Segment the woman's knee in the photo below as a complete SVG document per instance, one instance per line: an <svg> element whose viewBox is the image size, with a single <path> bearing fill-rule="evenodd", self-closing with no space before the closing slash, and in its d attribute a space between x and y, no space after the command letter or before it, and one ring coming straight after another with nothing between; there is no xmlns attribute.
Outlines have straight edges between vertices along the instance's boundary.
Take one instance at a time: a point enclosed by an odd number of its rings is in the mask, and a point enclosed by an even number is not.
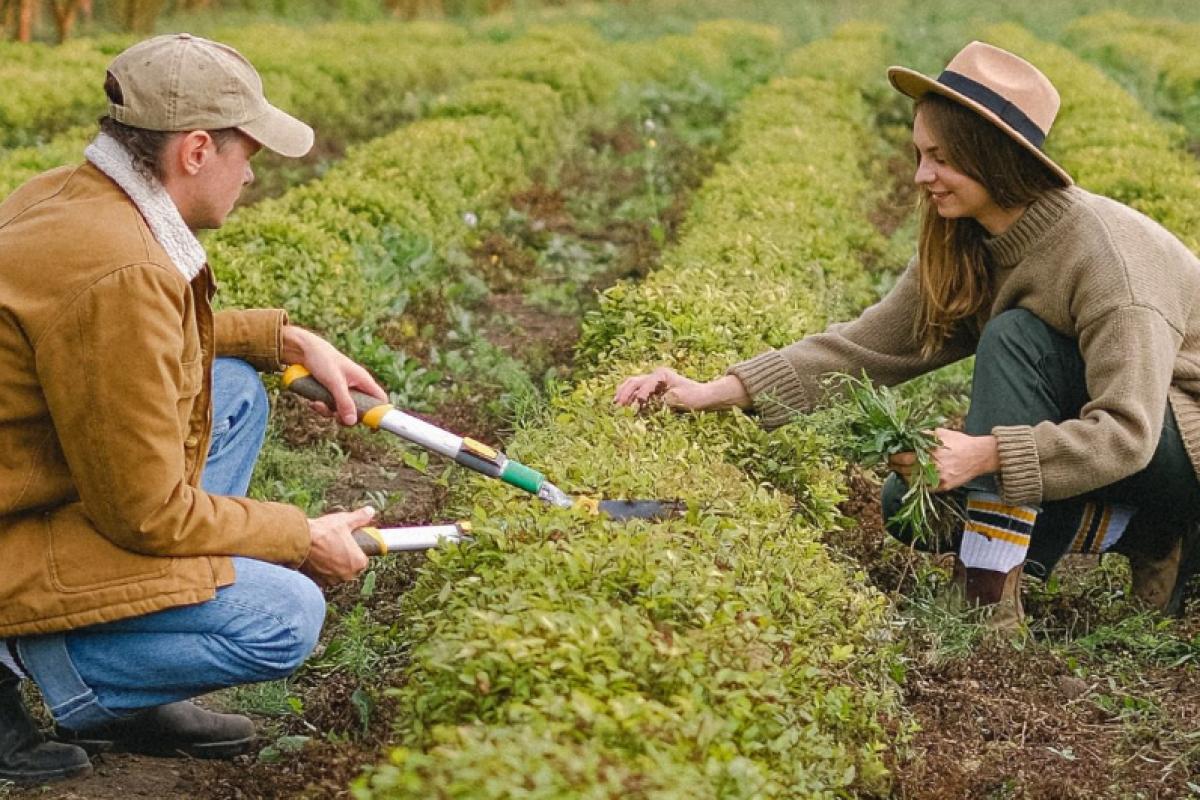
<svg viewBox="0 0 1200 800"><path fill-rule="evenodd" d="M1013 308L998 314L984 325L976 350L977 365L999 358L1007 362L1016 359L1032 363L1047 352L1056 351L1071 341L1056 331L1032 312L1021 308Z"/></svg>
<svg viewBox="0 0 1200 800"><path fill-rule="evenodd" d="M902 507L909 488L907 484L899 475L892 472L885 481L881 491L881 502L884 527L891 536L905 545L927 552L940 553L957 551L962 525L954 524L931 524L931 530L917 530L912 525L896 521L895 517ZM946 502L956 507L961 507L961 497L953 495L941 495Z"/></svg>
<svg viewBox="0 0 1200 800"><path fill-rule="evenodd" d="M881 490L881 510L884 527L891 536L906 545L912 545L919 540L911 526L895 522L894 519L903 504L903 499L908 490L908 486L899 475L892 473L886 479Z"/></svg>

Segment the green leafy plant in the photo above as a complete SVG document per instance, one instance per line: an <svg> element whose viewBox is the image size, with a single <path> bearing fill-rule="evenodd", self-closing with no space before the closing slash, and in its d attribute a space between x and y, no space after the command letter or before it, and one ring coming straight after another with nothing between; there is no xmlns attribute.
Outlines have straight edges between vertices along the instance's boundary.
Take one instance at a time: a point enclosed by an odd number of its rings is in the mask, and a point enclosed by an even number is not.
<svg viewBox="0 0 1200 800"><path fill-rule="evenodd" d="M888 638L888 603L825 550L818 521L833 518L837 492L818 468L823 455L802 436L773 449L746 415L613 412L612 391L619 378L666 360L692 372L710 374L737 358L793 340L867 300L860 253L881 243L862 221L876 197L860 158L874 146L873 117L860 89L887 64L880 30L859 26L803 52L790 76L752 92L736 115L731 161L699 189L689 222L655 274L638 286L624 285L587 321L577 384L554 395L547 410L520 427L505 449L511 457L536 465L565 490L617 497L681 497L690 505L686 519L619 525L573 511L534 505L494 482L472 481L454 491L455 507L473 519L471 546L439 548L405 599L398 629L410 648L411 666L395 692L397 728L390 763L376 767L354 787L358 798L507 797L515 785L531 796L615 796L620 793L660 797L803 797L887 794L888 780L882 754L895 739L882 722L897 712L897 651ZM808 514L796 514L796 498L763 480L795 457L804 463L787 468L789 488L806 484ZM808 69L835 61L816 78ZM743 470L740 464L763 464L763 472Z"/></svg>
<svg viewBox="0 0 1200 800"><path fill-rule="evenodd" d="M936 541L938 527L959 513L954 505L935 493L940 477L932 453L940 443L932 431L946 422L936 414L885 386L874 384L865 374L860 377L840 374L831 379L845 395L844 437L841 441L850 457L862 464L877 465L900 453L913 453L915 460L901 506L889 521L912 531L915 541Z"/></svg>

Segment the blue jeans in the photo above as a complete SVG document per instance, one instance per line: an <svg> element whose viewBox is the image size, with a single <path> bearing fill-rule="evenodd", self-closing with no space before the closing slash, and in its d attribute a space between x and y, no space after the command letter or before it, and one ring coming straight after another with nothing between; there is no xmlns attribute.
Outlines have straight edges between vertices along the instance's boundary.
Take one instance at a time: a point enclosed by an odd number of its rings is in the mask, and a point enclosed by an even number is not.
<svg viewBox="0 0 1200 800"><path fill-rule="evenodd" d="M286 677L296 670L313 650L326 614L322 591L308 578L293 570L247 558L234 558L235 583L218 589L213 600L57 634L19 638L15 643L25 668L37 684L55 720L63 727L79 730L126 716L142 709L190 698L219 688ZM257 372L242 360L218 359L214 368L213 397L213 436L203 478L203 488L212 494L245 495L262 442L269 408Z"/></svg>

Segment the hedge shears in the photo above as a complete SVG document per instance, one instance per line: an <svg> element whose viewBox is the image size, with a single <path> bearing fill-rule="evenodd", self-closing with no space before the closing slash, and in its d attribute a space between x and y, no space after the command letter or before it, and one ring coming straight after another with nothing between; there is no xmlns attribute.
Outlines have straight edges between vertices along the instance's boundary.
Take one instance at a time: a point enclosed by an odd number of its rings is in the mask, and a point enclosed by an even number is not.
<svg viewBox="0 0 1200 800"><path fill-rule="evenodd" d="M685 504L675 501L642 500L622 501L570 496L547 480L543 474L508 457L500 451L474 439L447 431L367 394L351 390L359 422L373 429L387 431L405 440L446 457L465 467L523 490L554 506L562 508L580 508L594 514L603 514L617 521L636 519L658 520L681 515L686 509ZM284 372L283 383L285 388L309 400L323 403L332 410L336 404L330 392L301 365L293 365ZM426 539L438 541L464 537L461 522L455 526L424 526ZM419 537L410 527L405 536ZM373 545L382 547L380 540L372 538ZM448 527L457 527L457 533L449 532ZM397 534L396 543L403 539ZM395 549L407 549L396 545Z"/></svg>

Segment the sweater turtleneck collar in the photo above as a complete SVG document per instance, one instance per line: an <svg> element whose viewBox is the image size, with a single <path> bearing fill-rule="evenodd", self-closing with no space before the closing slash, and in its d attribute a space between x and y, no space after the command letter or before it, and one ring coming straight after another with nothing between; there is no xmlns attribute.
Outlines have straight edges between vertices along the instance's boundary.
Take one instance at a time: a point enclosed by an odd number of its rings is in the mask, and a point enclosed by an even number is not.
<svg viewBox="0 0 1200 800"><path fill-rule="evenodd" d="M1061 219L1078 200L1076 188L1049 190L1032 203L1012 226L1002 234L984 239L985 245L999 267L1012 267L1019 263Z"/></svg>

